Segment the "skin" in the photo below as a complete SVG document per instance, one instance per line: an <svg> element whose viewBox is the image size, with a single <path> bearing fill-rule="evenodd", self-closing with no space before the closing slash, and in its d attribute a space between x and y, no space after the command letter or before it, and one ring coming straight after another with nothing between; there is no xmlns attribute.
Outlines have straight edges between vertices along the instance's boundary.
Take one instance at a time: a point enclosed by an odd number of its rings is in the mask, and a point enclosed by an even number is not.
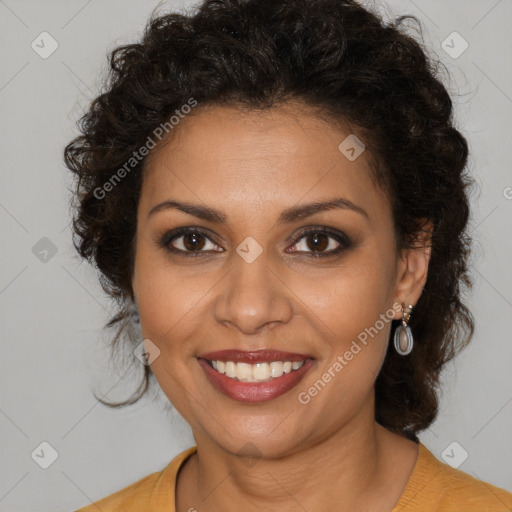
<svg viewBox="0 0 512 512"><path fill-rule="evenodd" d="M383 362L389 337L390 322L306 405L299 403L297 393L308 390L350 345L396 303L417 304L428 272L429 250L423 246L397 251L389 197L373 181L366 152L351 162L337 148L350 133L327 123L302 105L290 104L264 112L242 112L226 107L198 107L176 127L173 137L152 154L147 163L137 214L136 253L132 284L140 315L143 336L158 346L160 353L150 366L165 395L191 426L198 450L178 473L176 511L239 511L286 511L391 511L406 485L418 456L418 445L391 432L374 422L374 383ZM315 363L298 386L275 400L255 404L237 402L221 394L208 381L196 355L228 348L247 350L270 348L313 355ZM184 226L205 228L212 236L204 239L200 257L168 253L158 242L169 230ZM308 228L324 226L345 233L353 242L338 255L315 258L312 236L290 241ZM287 224L277 224L278 215L288 207L337 197L348 199L366 212L367 216L348 208L328 210ZM149 215L151 208L171 198L221 210L228 217L225 224L202 220L172 207ZM253 237L264 251L249 264L235 250L247 237ZM340 244L328 234L320 253L337 248ZM171 242L174 247L191 252L182 235ZM401 319L401 311L394 311L393 318Z"/></svg>

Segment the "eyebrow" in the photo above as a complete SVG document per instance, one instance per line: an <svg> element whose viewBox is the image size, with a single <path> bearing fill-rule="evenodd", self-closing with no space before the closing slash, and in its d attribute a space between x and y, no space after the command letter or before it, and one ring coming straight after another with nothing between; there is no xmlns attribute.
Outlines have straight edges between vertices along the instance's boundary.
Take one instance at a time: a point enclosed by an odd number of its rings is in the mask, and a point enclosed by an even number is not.
<svg viewBox="0 0 512 512"><path fill-rule="evenodd" d="M346 209L354 211L369 219L369 215L364 209L345 198L334 198L326 201L315 202L291 207L283 211L280 215L278 220L278 224L291 223L313 215L317 213L334 209ZM227 216L222 212L213 208L185 202L181 202L173 199L169 199L154 206L149 212L148 217L158 212L170 209L177 209L206 221L223 224L227 224Z"/></svg>

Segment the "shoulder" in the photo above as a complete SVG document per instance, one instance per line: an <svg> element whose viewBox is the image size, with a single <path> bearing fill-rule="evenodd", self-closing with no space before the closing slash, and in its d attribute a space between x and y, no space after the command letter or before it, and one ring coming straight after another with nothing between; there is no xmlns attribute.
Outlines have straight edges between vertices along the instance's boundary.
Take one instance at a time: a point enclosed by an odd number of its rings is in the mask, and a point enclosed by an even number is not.
<svg viewBox="0 0 512 512"><path fill-rule="evenodd" d="M512 493L476 478L464 472L439 461L425 446L420 443L419 457L403 494L393 512L404 512L421 510L427 512L506 512L512 510Z"/></svg>
<svg viewBox="0 0 512 512"><path fill-rule="evenodd" d="M111 512L124 510L128 511L133 509L133 507L138 507L151 496L155 484L162 472L155 472L128 486L104 498L74 512L96 512L100 510L104 512ZM146 510L141 507L140 510Z"/></svg>
<svg viewBox="0 0 512 512"><path fill-rule="evenodd" d="M182 452L178 455L161 471L153 473L122 489L104 498L74 512L98 512L99 509L103 512L143 512L147 511L156 512L160 510L168 512L174 511L174 494L177 472L186 459L196 451L196 447L192 447Z"/></svg>

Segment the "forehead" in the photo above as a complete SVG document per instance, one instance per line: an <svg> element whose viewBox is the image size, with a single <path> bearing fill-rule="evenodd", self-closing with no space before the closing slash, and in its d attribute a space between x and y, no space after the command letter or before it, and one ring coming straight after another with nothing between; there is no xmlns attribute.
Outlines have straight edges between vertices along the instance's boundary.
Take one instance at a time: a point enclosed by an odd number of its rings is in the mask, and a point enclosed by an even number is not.
<svg viewBox="0 0 512 512"><path fill-rule="evenodd" d="M151 154L146 166L141 201L142 208L148 210L157 203L171 196L206 205L221 204L228 210L237 211L242 215L248 210L265 206L266 211L271 211L272 207L283 208L299 202L308 202L342 196L355 203L363 203L377 208L386 206L387 199L374 182L367 155L363 152L354 160L349 159L338 148L348 138L350 144L353 134L316 115L313 110L297 105L288 105L263 111L245 111L224 107L197 107L193 114L182 118L169 139Z"/></svg>

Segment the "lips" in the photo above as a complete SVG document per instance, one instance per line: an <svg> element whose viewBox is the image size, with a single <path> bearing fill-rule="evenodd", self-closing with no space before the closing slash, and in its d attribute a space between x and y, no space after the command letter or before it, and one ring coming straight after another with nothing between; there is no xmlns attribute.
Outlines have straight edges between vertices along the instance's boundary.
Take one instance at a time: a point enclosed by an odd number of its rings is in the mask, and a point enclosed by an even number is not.
<svg viewBox="0 0 512 512"><path fill-rule="evenodd" d="M210 383L219 391L233 400L250 403L265 402L276 398L286 393L295 387L314 364L313 358L309 355L265 349L254 351L243 351L232 349L205 353L198 356L198 362ZM252 364L252 368L259 367L279 366L278 362L285 362L288 366L293 365L293 369L289 369L285 372L281 371L277 372L277 377L270 376L264 380L256 382L249 376L247 381L238 380L237 374L227 371L228 375L219 370L219 364L226 367L241 366L246 370Z"/></svg>

